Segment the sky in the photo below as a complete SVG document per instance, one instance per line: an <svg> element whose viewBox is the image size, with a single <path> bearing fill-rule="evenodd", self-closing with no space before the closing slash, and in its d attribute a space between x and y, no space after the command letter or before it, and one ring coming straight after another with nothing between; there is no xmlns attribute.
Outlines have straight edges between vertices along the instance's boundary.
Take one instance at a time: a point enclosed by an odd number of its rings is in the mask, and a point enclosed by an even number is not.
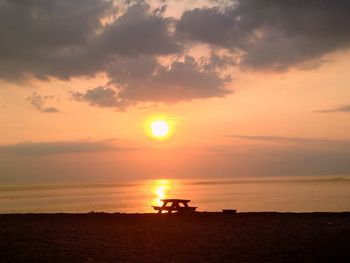
<svg viewBox="0 0 350 263"><path fill-rule="evenodd" d="M155 0L151 1L115 0L30 0L24 1L0 0L0 184L59 183L85 181L109 181L160 178L207 178L263 176L322 175L342 176L350 174L350 50L350 2L318 0L299 1L259 0ZM173 124L173 134L166 140L155 140L146 135L145 122L160 115Z"/></svg>

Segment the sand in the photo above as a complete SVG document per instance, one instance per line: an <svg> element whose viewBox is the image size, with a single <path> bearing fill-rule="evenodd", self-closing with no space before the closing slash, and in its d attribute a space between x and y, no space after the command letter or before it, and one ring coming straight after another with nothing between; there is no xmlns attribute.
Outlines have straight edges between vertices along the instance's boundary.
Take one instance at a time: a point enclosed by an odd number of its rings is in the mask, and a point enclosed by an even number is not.
<svg viewBox="0 0 350 263"><path fill-rule="evenodd" d="M93 214L40 214L0 215L0 262L350 262L350 213L239 213L235 215L224 215L220 213L194 213L190 215L123 214L114 214L97 213Z"/></svg>

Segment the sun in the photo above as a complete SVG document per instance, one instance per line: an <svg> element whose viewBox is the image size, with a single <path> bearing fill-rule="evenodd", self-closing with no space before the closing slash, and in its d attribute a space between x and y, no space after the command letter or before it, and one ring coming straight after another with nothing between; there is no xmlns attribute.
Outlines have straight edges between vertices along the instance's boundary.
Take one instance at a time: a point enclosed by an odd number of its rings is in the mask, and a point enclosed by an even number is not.
<svg viewBox="0 0 350 263"><path fill-rule="evenodd" d="M173 133L174 128L174 124L171 120L171 119L164 117L159 117L154 116L154 117L149 118L145 123L146 134L150 137L156 140L162 141L168 139Z"/></svg>
<svg viewBox="0 0 350 263"><path fill-rule="evenodd" d="M158 137L160 138L165 137L168 135L169 131L169 125L166 121L162 120L156 120L151 123L151 132L154 137Z"/></svg>

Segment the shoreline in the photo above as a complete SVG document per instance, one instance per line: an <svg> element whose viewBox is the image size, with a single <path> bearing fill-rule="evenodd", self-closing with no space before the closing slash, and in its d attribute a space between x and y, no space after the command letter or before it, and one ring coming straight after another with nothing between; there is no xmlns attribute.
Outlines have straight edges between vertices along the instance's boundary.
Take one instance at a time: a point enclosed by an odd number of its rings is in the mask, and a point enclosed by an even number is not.
<svg viewBox="0 0 350 263"><path fill-rule="evenodd" d="M221 215L225 216L248 215L268 215L272 214L285 215L330 215L334 214L335 215L339 214L350 215L350 210L348 211L312 211L308 212L282 211L283 212L277 211L238 211L234 214L225 214L221 211L197 211L190 213L183 214L181 213L171 213L173 214L164 213L161 215L182 216L209 215ZM115 212L93 211L88 212L34 212L4 213L0 213L0 216L13 215L23 216L28 215L141 215L139 216L146 215L156 215L161 216L155 212L145 212L147 213L142 212L138 213L138 212L131 213L125 212Z"/></svg>

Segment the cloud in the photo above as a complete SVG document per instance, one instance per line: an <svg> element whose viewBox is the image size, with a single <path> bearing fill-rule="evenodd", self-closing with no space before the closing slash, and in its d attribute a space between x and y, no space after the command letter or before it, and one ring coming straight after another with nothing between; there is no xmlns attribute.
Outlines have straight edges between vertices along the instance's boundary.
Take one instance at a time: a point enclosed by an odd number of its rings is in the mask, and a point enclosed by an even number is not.
<svg viewBox="0 0 350 263"><path fill-rule="evenodd" d="M165 16L166 5L154 9L145 1L141 1L65 0L18 1L2 0L0 4L0 34L2 40L0 46L0 77L9 79L28 74L32 74L39 78L56 77L66 79L73 76L90 75L107 70L109 63L124 57L146 55L150 56L173 55L180 55L197 42L205 43L229 50L239 57L242 65L262 69L269 68L284 69L311 59L318 59L329 52L350 48L350 29L346 26L350 21L347 11L350 7L349 1L322 1L322 5L318 0L300 1L288 1L271 0L264 2L257 0L238 0L224 5L219 2L213 7L196 8L184 11L179 19Z"/></svg>
<svg viewBox="0 0 350 263"><path fill-rule="evenodd" d="M164 101L173 102L181 100L187 100L199 98L217 97L226 95L231 92L224 88L225 79L219 76L215 71L207 70L200 65L192 56L186 56L183 61L174 61L168 66L161 65L158 61L151 57L144 57L136 59L121 60L113 64L108 71L112 83L118 86L122 87L121 91L119 95L122 99L142 101Z"/></svg>
<svg viewBox="0 0 350 263"><path fill-rule="evenodd" d="M228 76L221 76L213 69L217 66L209 66L209 64L201 64L192 57L186 56L183 61L173 60L169 66L161 65L154 57L146 56L141 57L121 59L113 63L108 70L110 81L107 87L99 87L89 90L85 93L74 93L73 98L80 101L85 101L93 105L104 107L113 107L121 109L139 102L166 102L171 103L201 98L222 97L232 92L224 87L229 79Z"/></svg>
<svg viewBox="0 0 350 263"><path fill-rule="evenodd" d="M181 51L181 47L173 37L170 28L172 20L162 16L163 12L152 10L149 4L143 1L131 1L119 2L99 0L64 0L18 1L2 0L0 4L0 35L2 40L0 44L0 78L12 80L30 74L38 78L56 77L63 79L84 75L90 75L104 71L110 62L121 56L135 56L144 54L153 55L164 55L173 54ZM126 12L119 11L124 8Z"/></svg>
<svg viewBox="0 0 350 263"><path fill-rule="evenodd" d="M350 28L345 25L350 24L350 18L347 11L350 7L350 2L345 0L335 1L321 1L316 0L302 1L288 0L284 1L274 0L265 1L255 0L238 0L225 7L216 6L192 9L184 12L177 24L177 33L189 41L206 43L213 46L225 48L237 54L240 59L240 66L264 70L264 69L285 70L292 66L298 65L309 60L317 60L326 54L334 51L348 49L350 45Z"/></svg>
<svg viewBox="0 0 350 263"><path fill-rule="evenodd" d="M294 142L298 143L313 142L323 142L324 140L309 139L305 138L291 137L273 136L269 135L259 135L255 136L247 135L226 135L226 137L241 139L245 140L260 141L280 142Z"/></svg>
<svg viewBox="0 0 350 263"><path fill-rule="evenodd" d="M0 153L6 154L36 156L57 154L93 152L121 151L134 150L126 147L121 147L116 145L114 140L91 141L89 140L83 140L79 141L64 141L42 142L25 142L16 144L6 145L0 145Z"/></svg>
<svg viewBox="0 0 350 263"><path fill-rule="evenodd" d="M79 101L86 101L92 105L102 107L114 107L121 109L139 102L174 102L199 98L207 98L227 95L229 91L224 88L227 78L220 75L217 70L223 63L225 57L215 56L204 66L189 56L183 56L184 46L174 32L175 18L164 17L165 7L153 8L143 0L119 2L94 0L48 0L19 2L5 0L0 2L0 35L3 40L0 44L0 78L10 80L22 78L29 74L42 79L53 77L64 79L85 75L93 75L99 72L106 72L111 81L103 87L91 88L83 92L73 94L73 98ZM43 98L37 95L31 98L32 104L41 112L54 112L56 108L43 108ZM172 56L170 65L164 65L160 63L162 56Z"/></svg>
<svg viewBox="0 0 350 263"><path fill-rule="evenodd" d="M1 0L0 8L0 78L10 81L24 80L29 77L48 79L52 77L67 80L73 77L94 76L98 73L105 73L109 79L102 87L87 87L85 92L74 93L73 98L95 106L122 109L141 103L172 103L191 100L225 96L231 93L226 85L231 79L223 73L227 67L253 68L259 70L273 69L279 71L309 63L316 66L324 61L323 56L331 52L348 49L350 45L349 13L350 1L321 1L316 0L302 1L257 0L213 1L210 6L186 10L178 17L167 16L166 5L156 7L142 0L120 1L98 0L35 0L21 1ZM203 58L189 56L197 44L205 44L213 52L209 55ZM226 55L218 55L220 50ZM56 111L52 107L46 111Z"/></svg>
<svg viewBox="0 0 350 263"><path fill-rule="evenodd" d="M52 113L59 112L59 110L57 108L53 107L45 107L45 104L47 100L55 99L55 96L42 96L34 92L32 95L27 98L27 102L28 101L39 111L45 113Z"/></svg>
<svg viewBox="0 0 350 263"><path fill-rule="evenodd" d="M46 78L52 76L64 79L74 76L86 74L92 74L101 69L103 56L99 57L98 50L93 49L93 44L96 32L102 28L100 19L110 14L113 9L112 2L95 0L45 0L37 1L33 0L25 1L18 1L4 0L0 2L0 35L2 40L0 44L0 78L12 80L30 74L40 78Z"/></svg>
<svg viewBox="0 0 350 263"><path fill-rule="evenodd" d="M350 111L350 105L343 105L345 106L340 106L335 108L322 110L315 111L313 112L320 113L327 113L338 112L342 112L349 113Z"/></svg>
<svg viewBox="0 0 350 263"><path fill-rule="evenodd" d="M78 92L73 92L71 97L75 100L88 102L90 105L102 107L112 107L119 108L119 109L123 108L122 102L120 102L115 89L107 87L103 87L99 86L101 87L93 88L88 90L84 93Z"/></svg>
<svg viewBox="0 0 350 263"><path fill-rule="evenodd" d="M182 50L182 47L174 37L170 29L174 20L170 18L163 17L164 9L158 9L152 10L149 4L142 1L139 1L134 4L129 6L125 13L105 28L102 34L98 38L99 46L104 50L114 54L126 56L127 55L138 55L142 54L153 55L162 55L175 54Z"/></svg>
<svg viewBox="0 0 350 263"><path fill-rule="evenodd" d="M307 144L321 144L328 145L326 144L333 145L349 145L350 141L346 140L341 140L319 139L312 138L294 137L273 136L269 135L237 135L226 135L226 137L231 138L235 138L244 140L255 141L263 141L277 143L286 143Z"/></svg>

